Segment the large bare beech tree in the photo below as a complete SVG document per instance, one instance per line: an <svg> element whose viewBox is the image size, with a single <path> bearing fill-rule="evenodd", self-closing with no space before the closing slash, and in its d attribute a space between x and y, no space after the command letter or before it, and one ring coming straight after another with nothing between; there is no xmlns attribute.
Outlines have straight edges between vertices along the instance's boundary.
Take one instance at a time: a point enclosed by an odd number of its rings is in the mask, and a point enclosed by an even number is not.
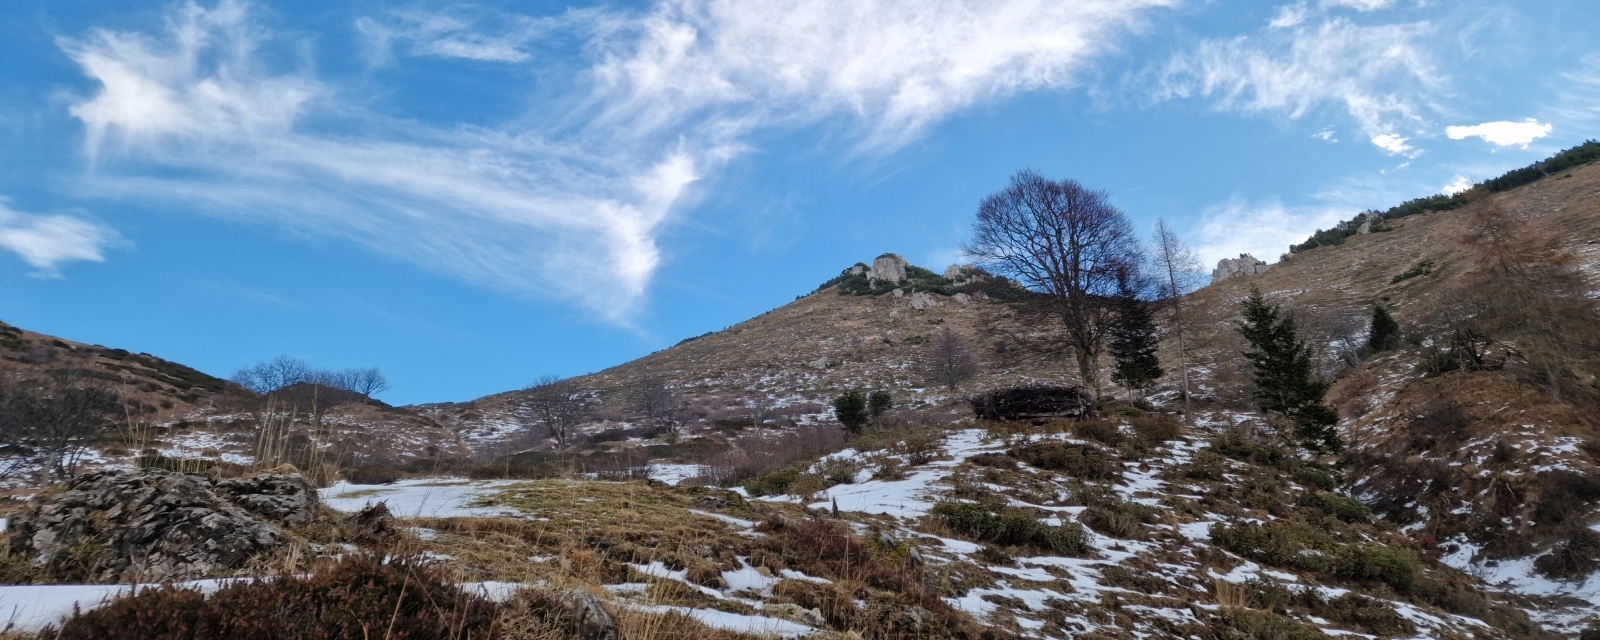
<svg viewBox="0 0 1600 640"><path fill-rule="evenodd" d="M592 408L591 395L588 390L580 388L574 381L554 375L544 375L526 389L524 405L550 436L556 440L558 449L564 450L568 446L573 429Z"/></svg>
<svg viewBox="0 0 1600 640"><path fill-rule="evenodd" d="M1049 310L1060 321L1085 386L1098 398L1100 394L1098 363L1108 325L1116 320L1112 299L1116 295L1119 275L1139 268L1142 250L1130 224L1122 211L1110 203L1108 192L1090 189L1071 179L1052 181L1032 169L1015 172L1008 186L981 201L974 224L972 239L963 246L963 252L987 269L1011 278L1042 296Z"/></svg>

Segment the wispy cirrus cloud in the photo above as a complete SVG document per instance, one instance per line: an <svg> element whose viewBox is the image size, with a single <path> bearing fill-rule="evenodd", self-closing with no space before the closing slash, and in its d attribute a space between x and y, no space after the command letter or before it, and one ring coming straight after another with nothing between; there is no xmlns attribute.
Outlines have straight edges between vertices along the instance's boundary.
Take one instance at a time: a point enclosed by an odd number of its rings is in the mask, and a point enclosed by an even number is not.
<svg viewBox="0 0 1600 640"><path fill-rule="evenodd" d="M174 7L163 30L151 33L97 30L60 44L100 88L71 107L88 132L88 153L97 159L89 184L104 195L199 202L207 210L348 241L470 282L571 301L612 322L626 324L640 309L662 255L656 238L692 197L692 187L747 148L751 134L843 118L856 147L870 153L890 153L954 112L1026 91L1070 87L1091 59L1114 46L1116 35L1137 28L1144 13L1176 0L939 0L920 4L885 1L665 0L642 14L593 14L546 19L499 16L491 23L458 14L386 14L357 23L379 58L394 53L515 65L533 64L532 43L556 28L582 31L593 57L558 131L515 124L471 126L392 119L340 99L340 90L305 70L272 70L258 53L279 38L257 22L245 0L222 0L210 8L191 3ZM361 126L329 127L343 118Z"/></svg>
<svg viewBox="0 0 1600 640"><path fill-rule="evenodd" d="M77 217L65 215L42 215L18 211L10 207L7 200L0 196L0 248L12 252L36 270L34 274L45 277L56 277L60 275L59 267L64 263L79 261L104 262L104 251L111 245L120 240L120 236L109 227Z"/></svg>
<svg viewBox="0 0 1600 640"><path fill-rule="evenodd" d="M1070 87L1093 58L1113 48L1120 34L1137 28L1148 11L1177 4L1174 0L937 0L915 3L886 0L827 0L797 3L780 0L673 0L662 3L627 29L604 41L604 57L592 70L598 82L597 95L604 105L599 127L624 123L637 132L668 130L690 122L721 135L757 127L793 127L841 115L853 120L863 148L892 151L948 116L976 104L1002 99L1025 91Z"/></svg>
<svg viewBox="0 0 1600 640"><path fill-rule="evenodd" d="M301 124L308 116L349 108L335 103L332 89L305 73L269 71L255 57L272 35L251 21L248 4L225 0L211 9L188 3L171 12L165 33L151 35L100 30L62 43L64 50L101 89L70 108L86 127L89 154L107 159L90 177L90 186L106 196L188 200L216 213L277 224L299 232L344 237L372 250L470 281L513 291L567 299L618 323L633 313L660 258L653 235L702 168L683 150L671 148L616 157L542 139L525 131L463 127L434 127L361 113L364 135L307 132Z"/></svg>
<svg viewBox="0 0 1600 640"><path fill-rule="evenodd" d="M1364 25L1302 3L1283 7L1262 32L1252 35L1201 41L1193 50L1176 55L1156 72L1156 100L1198 98L1210 100L1217 110L1256 114L1275 114L1296 120L1327 104L1343 110L1372 144L1393 155L1414 155L1401 131L1422 128L1436 95L1449 84L1424 42L1435 30L1428 22ZM1330 3L1368 11L1383 8L1385 2Z"/></svg>
<svg viewBox="0 0 1600 640"><path fill-rule="evenodd" d="M1219 260L1245 254L1270 262L1287 252L1290 245L1302 242L1316 230L1328 228L1349 217L1349 210L1341 206L1323 205L1303 207L1287 206L1277 199L1255 201L1233 198L1203 210L1199 219L1192 229L1196 254L1205 264L1214 264Z"/></svg>

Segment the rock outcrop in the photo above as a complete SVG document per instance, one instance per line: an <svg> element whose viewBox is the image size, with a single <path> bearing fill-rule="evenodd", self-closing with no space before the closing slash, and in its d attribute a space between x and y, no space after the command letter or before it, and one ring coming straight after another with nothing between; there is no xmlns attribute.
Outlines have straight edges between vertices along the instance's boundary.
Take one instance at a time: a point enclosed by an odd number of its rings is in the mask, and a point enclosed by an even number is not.
<svg viewBox="0 0 1600 640"><path fill-rule="evenodd" d="M283 543L283 527L312 523L318 503L315 490L301 476L274 474L215 481L207 476L148 469L90 474L74 478L64 491L39 497L19 518L11 546L37 567L48 567L68 555L96 581L142 580L149 581L181 580L232 572L244 568L250 559Z"/></svg>
<svg viewBox="0 0 1600 640"><path fill-rule="evenodd" d="M1237 259L1221 259L1212 275L1212 284L1235 277L1253 275L1266 272L1272 266L1246 253L1242 253Z"/></svg>
<svg viewBox="0 0 1600 640"><path fill-rule="evenodd" d="M926 292L914 292L910 298L910 305L915 309L926 309L932 307L941 306L933 297L932 295Z"/></svg>
<svg viewBox="0 0 1600 640"><path fill-rule="evenodd" d="M880 256L875 259L871 268L867 273L869 280L875 282L880 280L895 283L904 282L907 278L907 260L898 254L889 253Z"/></svg>
<svg viewBox="0 0 1600 640"><path fill-rule="evenodd" d="M953 284L958 286L981 280L986 278L986 273L974 266L970 265L966 265L952 264L943 271L943 277L948 280Z"/></svg>

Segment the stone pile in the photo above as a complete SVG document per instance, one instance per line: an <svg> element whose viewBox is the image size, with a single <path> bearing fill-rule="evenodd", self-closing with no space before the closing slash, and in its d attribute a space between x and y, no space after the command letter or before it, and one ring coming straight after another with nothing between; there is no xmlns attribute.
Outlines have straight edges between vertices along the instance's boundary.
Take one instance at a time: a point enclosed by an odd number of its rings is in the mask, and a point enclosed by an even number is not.
<svg viewBox="0 0 1600 640"><path fill-rule="evenodd" d="M105 582L134 580L149 582L190 579L227 573L244 568L252 558L285 542L283 528L308 524L315 520L318 501L315 489L299 475L270 474L216 481L208 476L147 469L90 474L74 478L62 492L40 496L18 519L11 546L38 568L69 560L87 571L92 579Z"/></svg>

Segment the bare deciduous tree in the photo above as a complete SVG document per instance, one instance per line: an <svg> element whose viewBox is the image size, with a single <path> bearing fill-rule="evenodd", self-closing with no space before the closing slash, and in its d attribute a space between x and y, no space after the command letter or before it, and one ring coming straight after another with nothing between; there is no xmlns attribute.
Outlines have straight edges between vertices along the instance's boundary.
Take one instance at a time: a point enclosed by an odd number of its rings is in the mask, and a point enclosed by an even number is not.
<svg viewBox="0 0 1600 640"><path fill-rule="evenodd" d="M977 210L972 239L963 245L963 252L988 270L1011 278L1025 287L1043 295L1043 300L1062 326L1075 357L1081 378L1097 399L1100 395L1098 364L1107 327L1115 316L1110 300L1116 292L1118 277L1138 268L1141 256L1140 246L1124 213L1109 202L1108 193L1087 188L1072 179L1053 181L1030 169L1015 173L1006 188L984 199Z"/></svg>
<svg viewBox="0 0 1600 640"><path fill-rule="evenodd" d="M291 385L309 382L319 373L304 360L285 355L240 369L230 379L241 386L261 394L266 394Z"/></svg>
<svg viewBox="0 0 1600 640"><path fill-rule="evenodd" d="M336 371L318 369L301 359L288 356L279 357L240 369L230 379L241 386L264 395L298 384L309 384L355 392L370 398L390 388L389 382L378 368L354 368Z"/></svg>
<svg viewBox="0 0 1600 640"><path fill-rule="evenodd" d="M924 370L932 382L942 385L952 391L963 382L978 374L980 367L979 362L973 350L964 337L949 327L944 327L932 342L924 363Z"/></svg>
<svg viewBox="0 0 1600 640"><path fill-rule="evenodd" d="M632 391L632 400L635 408L642 413L647 421L664 428L675 435L682 423L682 418L685 408L685 403L678 393L663 380L655 377L645 377L634 383Z"/></svg>
<svg viewBox="0 0 1600 640"><path fill-rule="evenodd" d="M376 367L347 369L340 374L340 385L333 385L371 398L391 388L386 376Z"/></svg>
<svg viewBox="0 0 1600 640"><path fill-rule="evenodd" d="M525 389L527 393L525 406L530 409L548 435L556 440L558 448L565 449L569 442L572 428L587 414L592 405L590 393L578 387L572 380L553 375L544 375Z"/></svg>
<svg viewBox="0 0 1600 640"><path fill-rule="evenodd" d="M1178 237L1176 233L1164 220L1158 219L1155 228L1154 276L1162 298L1171 310L1170 333L1177 341L1181 389L1184 406L1184 419L1186 424L1192 424L1190 408L1191 388L1189 370L1191 344L1189 327L1192 321L1186 312L1183 296L1198 288L1202 285L1203 269L1197 257Z"/></svg>
<svg viewBox="0 0 1600 640"><path fill-rule="evenodd" d="M11 473L24 467L16 461L18 456L28 458L38 464L39 479L72 476L87 444L112 427L124 411L118 397L102 383L78 370L55 372L49 380L7 380L0 383L0 431L10 463L3 466Z"/></svg>

